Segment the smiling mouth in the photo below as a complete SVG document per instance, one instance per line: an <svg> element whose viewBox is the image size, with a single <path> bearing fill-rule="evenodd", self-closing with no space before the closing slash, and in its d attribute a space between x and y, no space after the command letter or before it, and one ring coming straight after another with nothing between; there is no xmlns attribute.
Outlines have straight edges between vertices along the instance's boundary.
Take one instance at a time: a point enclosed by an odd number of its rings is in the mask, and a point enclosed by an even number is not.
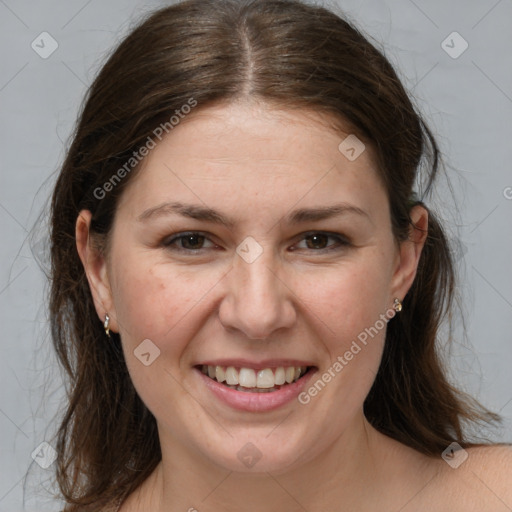
<svg viewBox="0 0 512 512"><path fill-rule="evenodd" d="M251 368L239 368L231 366L226 367L220 366L200 365L195 367L211 379L229 388L239 391L254 393L266 393L276 391L296 382L316 367L313 366L265 368L257 371Z"/></svg>

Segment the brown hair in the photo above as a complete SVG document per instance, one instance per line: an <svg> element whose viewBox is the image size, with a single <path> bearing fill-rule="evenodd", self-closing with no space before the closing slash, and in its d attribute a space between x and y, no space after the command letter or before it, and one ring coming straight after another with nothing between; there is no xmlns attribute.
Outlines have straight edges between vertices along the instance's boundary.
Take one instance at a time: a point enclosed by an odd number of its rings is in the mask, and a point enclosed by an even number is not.
<svg viewBox="0 0 512 512"><path fill-rule="evenodd" d="M422 198L428 196L439 169L439 151L433 136L411 102L389 61L353 25L326 9L293 0L189 0L157 11L130 33L109 58L89 90L53 194L51 244L52 267L50 309L53 341L60 361L67 373L69 402L58 433L58 482L71 512L90 504L98 507L137 488L153 471L161 457L155 419L139 398L131 382L117 335L108 343L94 307L88 283L76 249L75 224L80 209L92 211L91 232L108 240L118 198L137 170L129 171L100 199L97 193L170 116L193 98L198 109L218 103L248 98L270 102L281 108L302 108L330 115L373 148L390 204L393 232L398 242L407 238L411 225L410 208L423 202L412 197L414 183L422 182ZM430 212L427 238L415 280L403 303L403 311L389 323L382 361L373 386L363 406L367 420L381 432L425 454L438 456L453 440L467 446L463 423L499 419L448 383L436 347L441 322L452 311L455 273L447 238L434 215Z"/></svg>

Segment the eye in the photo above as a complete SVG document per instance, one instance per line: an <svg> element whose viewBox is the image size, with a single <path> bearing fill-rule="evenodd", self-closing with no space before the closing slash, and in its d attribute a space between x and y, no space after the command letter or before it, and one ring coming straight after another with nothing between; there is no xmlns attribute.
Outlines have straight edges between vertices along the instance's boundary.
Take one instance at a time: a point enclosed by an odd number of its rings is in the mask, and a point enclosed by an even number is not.
<svg viewBox="0 0 512 512"><path fill-rule="evenodd" d="M303 237L306 247L298 245L294 246L301 249L306 248L318 252L340 249L351 244L341 235L322 232L311 232L304 235ZM329 238L336 242L329 244Z"/></svg>
<svg viewBox="0 0 512 512"><path fill-rule="evenodd" d="M216 245L208 239L202 232L187 232L185 233L180 233L164 240L162 245L171 250L195 252L208 247L204 247L205 242L209 241L211 244L210 248Z"/></svg>
<svg viewBox="0 0 512 512"><path fill-rule="evenodd" d="M171 236L163 240L162 244L166 249L180 252L197 253L204 249L211 249L218 246L209 239L204 232L183 232ZM303 235L301 242L290 248L291 251L302 250L311 250L315 252L325 252L335 250L339 250L351 244L342 236L338 234L321 232L311 232ZM334 240L334 243L329 243L329 240Z"/></svg>

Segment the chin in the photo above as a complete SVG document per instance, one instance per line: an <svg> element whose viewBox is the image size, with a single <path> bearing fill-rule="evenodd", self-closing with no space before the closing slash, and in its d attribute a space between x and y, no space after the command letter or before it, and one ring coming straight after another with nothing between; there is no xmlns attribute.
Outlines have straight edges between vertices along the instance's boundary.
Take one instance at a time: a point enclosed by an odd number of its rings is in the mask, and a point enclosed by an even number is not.
<svg viewBox="0 0 512 512"><path fill-rule="evenodd" d="M227 471L250 474L267 473L284 473L304 463L306 458L305 445L298 439L293 442L288 435L286 440L278 438L271 439L267 432L259 437L252 435L250 441L247 436L230 438L224 450L209 451L204 453L214 464L221 467Z"/></svg>

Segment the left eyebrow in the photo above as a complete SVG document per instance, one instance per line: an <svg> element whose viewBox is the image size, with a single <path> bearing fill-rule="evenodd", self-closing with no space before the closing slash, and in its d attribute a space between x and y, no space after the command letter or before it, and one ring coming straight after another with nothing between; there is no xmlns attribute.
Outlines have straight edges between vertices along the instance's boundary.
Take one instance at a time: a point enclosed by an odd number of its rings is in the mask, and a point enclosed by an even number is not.
<svg viewBox="0 0 512 512"><path fill-rule="evenodd" d="M327 219L329 218L346 214L354 214L367 217L371 221L369 214L364 210L356 206L345 203L330 205L332 206L296 209L285 217L287 223L292 224L296 224L308 222L314 222Z"/></svg>

